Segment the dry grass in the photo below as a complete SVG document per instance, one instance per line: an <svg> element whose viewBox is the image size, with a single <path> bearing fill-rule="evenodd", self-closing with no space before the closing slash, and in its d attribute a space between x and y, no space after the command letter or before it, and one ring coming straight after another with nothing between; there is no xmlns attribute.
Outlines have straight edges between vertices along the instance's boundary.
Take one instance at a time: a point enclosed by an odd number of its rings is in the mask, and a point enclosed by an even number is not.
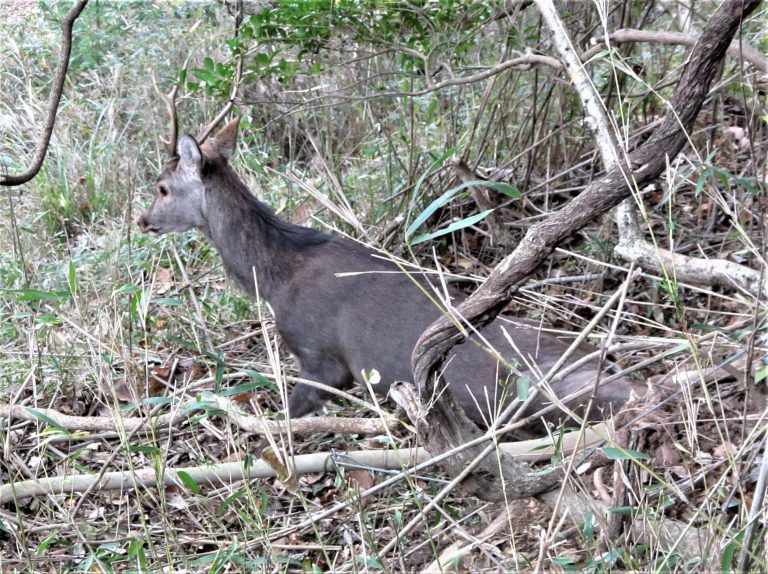
<svg viewBox="0 0 768 574"><path fill-rule="evenodd" d="M248 410L273 412L282 408L277 387L294 366L278 344L270 315L228 284L213 249L196 233L154 240L137 234L132 222L147 200L162 159L163 108L151 88L149 69L169 84L193 48L192 65L219 54L231 27L221 6L179 3L89 6L90 25L77 29L80 42L47 161L35 181L3 193L0 235L0 387L6 402L82 416L110 415L118 427L112 432L69 432L44 419L1 421L0 483L87 473L185 467L246 459L265 445L199 402L204 393L233 389ZM195 485L51 495L16 501L0 508L0 565L3 571L416 571L432 563L451 543L472 543L466 555L443 570L525 571L534 568L568 571L736 569L747 524L757 524L756 540L765 541L766 507L752 508L766 437L765 378L766 353L764 304L739 293L670 283L646 274L632 284L616 333L616 361L624 369L646 362L635 376L665 383L628 415L630 448L648 455L616 470L627 497L617 505L611 472L576 474L568 479L574 488L622 507L626 518L637 523L662 514L717 535L698 561L685 562L651 536L641 544L627 527L605 541L591 528L556 522L537 500L492 506L454 492L385 555L380 552L439 493L445 479L433 468L366 499L357 494L387 477L361 469L303 475L296 484L264 479L208 487ZM235 165L250 187L285 216L331 227L434 267L430 246L411 251L403 246L403 224L394 215L412 216L456 182L451 171L439 169L412 193L434 158L461 140L484 167L505 170L505 179L526 193L522 201L502 201L498 213L508 233L508 244L491 241L484 222L435 244L437 262L448 271L484 277L532 223L582 189L599 170L575 100L567 87L525 70L498 79L482 109L485 84L414 99L311 101L307 85L350 86L361 70L340 60L319 78L297 78L291 86L253 84L253 94L309 104L260 104L246 110L251 123ZM765 98L730 63L692 135L693 148L671 165L657 192L646 195L647 224L664 246L693 255L727 258L757 267L765 242L765 194L751 194L737 179L766 175ZM56 23L44 8L18 21L0 18L0 165L11 171L24 164L41 124L57 45ZM513 303L515 310L577 332L625 278L625 266L610 256L616 233L607 218L567 243L532 281L555 277L572 278L525 289ZM278 448L297 454L412 445L413 439L405 430L377 437L325 435L294 439ZM642 86L629 83L609 89L627 108L627 132L654 121L661 103ZM634 53L653 87L675 77L684 52L671 46L647 46ZM148 426L136 434L120 430L121 418L190 409L190 419L170 427ZM216 102L192 97L180 106L188 132L216 111ZM470 196L455 201L428 223L434 229L478 211ZM701 373L714 366L726 368L709 385L672 383L666 375ZM497 57L491 33L476 46L478 62ZM369 61L371 76L394 68L394 59L384 54ZM344 402L327 407L334 417L360 416L359 408ZM587 12L567 23L585 35L592 19ZM335 513L309 524L306 519L339 502L347 503ZM645 24L658 30L675 25L663 13ZM748 127L747 147L723 126ZM752 549L753 571L767 568L765 556ZM732 175L721 177L705 170L710 163ZM611 66L601 63L596 76L609 79ZM343 95L356 97L366 89L363 83ZM327 198L338 210L327 210L318 198ZM312 198L296 180L317 191Z"/></svg>

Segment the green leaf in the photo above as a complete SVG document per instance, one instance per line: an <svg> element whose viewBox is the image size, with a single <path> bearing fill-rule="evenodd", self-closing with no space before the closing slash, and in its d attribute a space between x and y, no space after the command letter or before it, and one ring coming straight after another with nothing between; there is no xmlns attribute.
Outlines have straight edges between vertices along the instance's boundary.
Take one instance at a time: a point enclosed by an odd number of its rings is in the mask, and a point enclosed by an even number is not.
<svg viewBox="0 0 768 574"><path fill-rule="evenodd" d="M524 401L529 397L531 378L528 376L520 376L517 381L517 398L522 401Z"/></svg>
<svg viewBox="0 0 768 574"><path fill-rule="evenodd" d="M411 243L415 245L455 231L472 225L488 216L495 209L490 209L453 223L447 227L431 233L418 236Z"/></svg>
<svg viewBox="0 0 768 574"><path fill-rule="evenodd" d="M50 545L54 543L62 543L64 547L70 545L65 539L61 539L57 531L47 536L38 546L34 554L39 557L43 555Z"/></svg>
<svg viewBox="0 0 768 574"><path fill-rule="evenodd" d="M431 124L434 118L440 99L436 97L433 97L426 111L425 116L425 120L424 120L426 124Z"/></svg>
<svg viewBox="0 0 768 574"><path fill-rule="evenodd" d="M262 377L262 380L238 385L220 391L216 393L217 396L228 397L234 396L252 391L254 390L261 389L268 387L276 389L275 385Z"/></svg>
<svg viewBox="0 0 768 574"><path fill-rule="evenodd" d="M587 510L585 514L584 521L583 534L585 539L590 541L594 540L595 530L595 516L591 511Z"/></svg>
<svg viewBox="0 0 768 574"><path fill-rule="evenodd" d="M366 566L370 568L382 570L384 569L383 565L373 556L357 556L356 559L357 562Z"/></svg>
<svg viewBox="0 0 768 574"><path fill-rule="evenodd" d="M201 69L195 69L194 72L195 76L200 80L208 84L215 83L216 79L215 75L212 71L208 71Z"/></svg>
<svg viewBox="0 0 768 574"><path fill-rule="evenodd" d="M45 423L67 435L70 434L69 430L65 428L58 423L54 420L43 413L35 409L31 408L25 409L34 416Z"/></svg>
<svg viewBox="0 0 768 574"><path fill-rule="evenodd" d="M504 183L479 180L477 181L465 182L447 191L428 206L407 229L405 234L406 238L410 237L434 212L445 205L459 192L471 186L486 187L494 190L513 198L520 198L522 194L514 187Z"/></svg>
<svg viewBox="0 0 768 574"><path fill-rule="evenodd" d="M742 547L743 534L741 532L737 537L729 542L724 548L721 557L721 571L724 573L732 572L733 570L734 559L736 551Z"/></svg>
<svg viewBox="0 0 768 574"><path fill-rule="evenodd" d="M630 506L623 506L621 507L616 507L608 509L610 513L623 516L630 516L637 508Z"/></svg>
<svg viewBox="0 0 768 574"><path fill-rule="evenodd" d="M423 172L414 185L413 193L413 197L417 196L425 179L438 167L442 165L446 159L461 149L462 145L460 145L448 149L433 160L428 169Z"/></svg>
<svg viewBox="0 0 768 574"><path fill-rule="evenodd" d="M68 278L70 293L72 296L76 296L77 294L76 270L75 265L73 260L70 260L68 267Z"/></svg>
<svg viewBox="0 0 768 574"><path fill-rule="evenodd" d="M610 55L613 50L611 49L607 49L598 52L591 58L590 58L589 62L600 59L603 59Z"/></svg>
<svg viewBox="0 0 768 574"><path fill-rule="evenodd" d="M178 470L176 474L180 481L182 482L184 486L194 494L198 495L202 492L200 487L189 474L188 472L182 470Z"/></svg>
<svg viewBox="0 0 768 574"><path fill-rule="evenodd" d="M50 302L59 303L68 299L70 295L70 291L45 291L28 288L15 290L17 300L23 302Z"/></svg>
<svg viewBox="0 0 768 574"><path fill-rule="evenodd" d="M175 298L159 298L153 301L155 304L169 306L178 306L182 304L182 300Z"/></svg>
<svg viewBox="0 0 768 574"><path fill-rule="evenodd" d="M711 173L712 172L708 169L703 170L699 177L696 185L694 191L694 197L698 198L700 196L701 192Z"/></svg>
<svg viewBox="0 0 768 574"><path fill-rule="evenodd" d="M264 385L268 386L273 384L269 379L262 374L257 371L250 369L242 369L242 372L251 378L255 379L260 383Z"/></svg>
<svg viewBox="0 0 768 574"><path fill-rule="evenodd" d="M223 379L225 364L223 354L220 350L215 357L216 365L214 387L218 392L221 388L221 386Z"/></svg>
<svg viewBox="0 0 768 574"><path fill-rule="evenodd" d="M128 447L128 452L145 454L151 456L158 456L161 454L161 450L156 447L148 445L136 445Z"/></svg>
<svg viewBox="0 0 768 574"><path fill-rule="evenodd" d="M149 405L151 406L172 404L174 399L171 397L156 396L158 397L148 397L141 400L141 404Z"/></svg>
<svg viewBox="0 0 768 574"><path fill-rule="evenodd" d="M629 460L640 459L649 460L653 457L645 453L630 449L626 449L611 447L602 448L603 453L611 460Z"/></svg>

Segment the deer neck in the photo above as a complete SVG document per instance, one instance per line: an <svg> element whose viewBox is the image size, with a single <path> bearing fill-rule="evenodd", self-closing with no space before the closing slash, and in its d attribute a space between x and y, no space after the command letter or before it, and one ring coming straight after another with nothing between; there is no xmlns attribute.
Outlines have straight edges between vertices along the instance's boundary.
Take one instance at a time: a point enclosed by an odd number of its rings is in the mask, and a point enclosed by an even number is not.
<svg viewBox="0 0 768 574"><path fill-rule="evenodd" d="M213 178L206 185L206 197L205 208L207 225L203 230L219 252L227 272L240 286L253 296L257 294L269 301L289 282L306 257L311 247L327 241L329 236L311 229L298 226L278 218L268 206L258 201L232 171L222 176Z"/></svg>

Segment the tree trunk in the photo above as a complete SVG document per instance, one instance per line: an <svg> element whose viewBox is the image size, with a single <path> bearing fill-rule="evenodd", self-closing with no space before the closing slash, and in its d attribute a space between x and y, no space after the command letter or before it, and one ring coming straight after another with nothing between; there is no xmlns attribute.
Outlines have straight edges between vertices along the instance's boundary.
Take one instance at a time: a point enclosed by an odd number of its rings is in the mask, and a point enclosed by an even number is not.
<svg viewBox="0 0 768 574"><path fill-rule="evenodd" d="M516 249L497 266L484 284L455 310L478 329L487 325L497 316L525 279L539 267L560 243L629 196L633 189L640 190L658 178L669 161L680 152L687 140L687 136L700 110L719 65L743 19L760 4L760 0L727 0L711 17L692 52L663 121L646 143L630 154L628 162L618 166L596 180L563 208L531 228ZM430 453L435 455L480 436L481 432L464 414L455 403L439 377L445 359L452 347L464 339L447 317L435 321L422 335L411 354L414 377L422 397L440 397L418 425L421 441ZM553 475L533 480L528 466L492 450L478 465L468 486L480 498L495 500L504 496L514 499L542 492L552 485ZM480 454L481 446L459 453L445 463L446 471L457 477Z"/></svg>

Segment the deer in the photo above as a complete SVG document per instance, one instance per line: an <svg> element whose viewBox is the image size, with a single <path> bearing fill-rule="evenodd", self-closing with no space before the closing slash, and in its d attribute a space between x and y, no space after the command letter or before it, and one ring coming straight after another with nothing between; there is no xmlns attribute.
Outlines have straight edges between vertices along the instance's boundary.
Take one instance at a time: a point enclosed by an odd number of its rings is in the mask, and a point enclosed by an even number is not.
<svg viewBox="0 0 768 574"><path fill-rule="evenodd" d="M345 391L356 384L368 389L365 378L376 370L378 382L371 386L377 395L385 396L394 381L412 381L411 353L421 333L445 311L435 303L437 287L447 293L449 307L460 303L466 296L452 287L440 286L422 271L408 271L373 249L343 236L293 224L278 217L270 207L256 198L229 165L236 149L240 117L232 120L206 141L187 134L176 139L177 127L172 127L166 163L155 184L154 199L136 223L142 232L154 236L197 229L216 247L226 272L248 295L264 299L273 311L276 330L298 364L299 377ZM523 376L534 383L558 361L570 344L529 319L503 315L453 348L441 375L467 417L486 428L504 405L515 399ZM632 391L642 393L642 386L625 376L606 377L614 365L587 357L597 349L582 343L570 357L566 366L581 364L551 384L553 393L570 409L594 421L626 402ZM287 408L289 417L302 417L316 412L333 396L330 392L298 383L289 396ZM532 429L546 422L556 424L566 415L561 409L552 409L530 425ZM545 393L538 393L526 408L525 414L534 413L550 404ZM584 413L585 395L592 394L591 409Z"/></svg>

